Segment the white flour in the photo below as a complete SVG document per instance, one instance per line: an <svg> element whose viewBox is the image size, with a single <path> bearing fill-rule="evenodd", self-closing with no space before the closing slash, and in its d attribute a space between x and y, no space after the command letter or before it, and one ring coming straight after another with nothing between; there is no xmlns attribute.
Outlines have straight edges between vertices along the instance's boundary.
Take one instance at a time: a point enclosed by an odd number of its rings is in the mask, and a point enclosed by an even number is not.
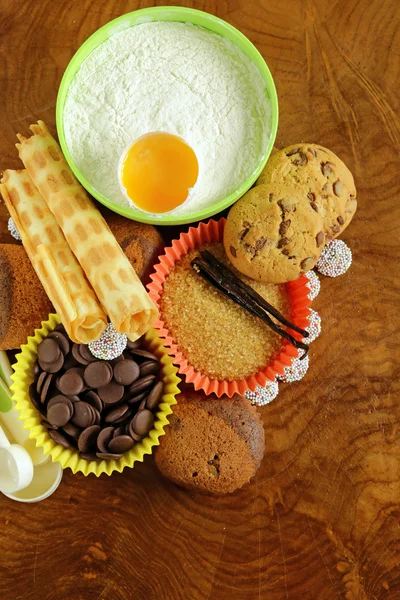
<svg viewBox="0 0 400 600"><path fill-rule="evenodd" d="M195 151L199 164L199 178L186 203L174 210L172 214L183 214L203 209L222 199L232 192L254 171L266 148L270 133L270 104L261 75L249 58L229 40L193 25L174 22L155 22L134 26L114 35L102 44L85 60L70 86L64 110L64 126L67 145L76 163L94 188L119 205L132 205L121 191L118 178L118 165L122 152L137 138L149 132L162 131L181 136Z"/></svg>

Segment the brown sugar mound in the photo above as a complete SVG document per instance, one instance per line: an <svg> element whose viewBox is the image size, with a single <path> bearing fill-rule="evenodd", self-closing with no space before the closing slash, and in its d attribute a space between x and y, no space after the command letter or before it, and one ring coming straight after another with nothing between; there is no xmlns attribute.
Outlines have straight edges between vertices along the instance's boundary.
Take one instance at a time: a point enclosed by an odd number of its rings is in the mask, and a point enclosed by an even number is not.
<svg viewBox="0 0 400 600"><path fill-rule="evenodd" d="M220 495L232 492L246 484L253 477L259 466L264 452L264 432L262 422L255 410L247 400L239 396L229 399L211 399L202 401L197 393L185 393L180 396L165 434L161 439L155 454L155 461L162 474L179 485L188 489Z"/></svg>
<svg viewBox="0 0 400 600"><path fill-rule="evenodd" d="M254 375L267 366L276 353L282 348L282 339L257 317L250 314L243 308L224 296L196 273L190 263L199 254L199 250L192 250L177 263L168 275L160 301L161 319L171 334L181 353L196 370L213 379L231 381L243 379ZM226 256L222 243L204 244L200 250L207 249L244 281L254 289L287 318L290 318L289 302L285 286L256 282L239 273L231 264Z"/></svg>
<svg viewBox="0 0 400 600"><path fill-rule="evenodd" d="M112 232L128 258L140 279L144 284L148 283L154 265L164 246L163 238L156 228L150 225L133 221L125 218L102 207L101 211Z"/></svg>
<svg viewBox="0 0 400 600"><path fill-rule="evenodd" d="M33 335L34 329L40 327L42 321L47 319L49 314L54 310L22 246L11 244L0 244L0 350L14 349L25 343L29 335Z"/></svg>

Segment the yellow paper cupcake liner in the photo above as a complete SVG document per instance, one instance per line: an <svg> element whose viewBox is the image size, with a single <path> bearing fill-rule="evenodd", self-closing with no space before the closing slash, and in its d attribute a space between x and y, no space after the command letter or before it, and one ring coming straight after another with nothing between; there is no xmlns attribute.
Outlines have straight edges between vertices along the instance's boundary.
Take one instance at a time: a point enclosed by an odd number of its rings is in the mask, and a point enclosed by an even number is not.
<svg viewBox="0 0 400 600"><path fill-rule="evenodd" d="M29 397L29 387L33 380L33 367L37 357L37 350L39 343L61 322L57 314L50 314L48 321L43 322L41 329L36 329L33 336L28 337L27 344L21 346L21 353L17 355L17 361L14 366L13 383L11 387L16 410L20 412L19 418L23 421L24 429L30 429L30 438L35 439L37 447L41 447L46 455L50 455L53 462L59 462L63 468L70 468L73 473L81 472L86 476L92 473L98 477L103 473L109 475L115 471L122 472L125 467L134 467L135 462L142 462L145 455L151 454L154 447L159 445L159 439L164 433L164 428L168 423L168 417L172 412L172 407L176 402L176 396L179 392L178 384L181 382L177 375L177 368L173 366L172 358L168 357L168 352L154 329L150 329L145 335L146 348L153 353L160 359L161 365L160 377L164 384L164 393L155 416L154 426L148 436L117 460L87 461L80 458L77 449L66 449L54 441L48 434L47 429L41 422L43 417L34 407Z"/></svg>

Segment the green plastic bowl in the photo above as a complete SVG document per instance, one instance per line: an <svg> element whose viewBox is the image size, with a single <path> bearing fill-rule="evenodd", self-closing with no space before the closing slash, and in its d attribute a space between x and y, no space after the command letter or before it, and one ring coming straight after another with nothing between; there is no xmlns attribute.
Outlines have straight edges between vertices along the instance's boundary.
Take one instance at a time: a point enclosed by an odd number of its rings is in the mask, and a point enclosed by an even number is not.
<svg viewBox="0 0 400 600"><path fill-rule="evenodd" d="M56 108L56 116L57 130L61 146L68 163L77 178L90 194L107 207L125 217L136 221L161 225L178 225L203 220L222 211L233 204L249 189L259 176L270 154L276 137L278 122L278 103L276 90L272 76L262 56L252 43L238 30L226 22L208 13L189 8L173 7L152 7L128 13L106 24L89 37L75 54L68 65L61 82L58 94ZM135 209L119 206L97 191L89 182L81 172L73 160L66 143L63 124L63 113L69 86L84 60L102 43L115 34L131 26L153 21L169 21L188 22L205 28L227 38L237 45L252 61L256 65L266 84L266 89L271 105L271 132L268 144L256 170L232 193L225 198L202 210L189 214L176 216L169 214L161 215L157 217Z"/></svg>

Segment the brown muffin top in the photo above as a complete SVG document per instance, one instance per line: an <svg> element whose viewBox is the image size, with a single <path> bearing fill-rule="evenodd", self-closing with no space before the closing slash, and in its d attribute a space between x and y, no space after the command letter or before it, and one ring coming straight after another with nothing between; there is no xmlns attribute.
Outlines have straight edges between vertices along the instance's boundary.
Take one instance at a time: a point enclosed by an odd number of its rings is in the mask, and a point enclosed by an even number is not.
<svg viewBox="0 0 400 600"><path fill-rule="evenodd" d="M236 395L232 399L226 398L219 399L214 396L204 399L203 395L194 391L186 391L178 397L178 402L165 433L155 454L156 463L163 475L180 485L186 488L208 493L221 494L233 492L248 482L258 469L264 453L264 435L263 424L254 407L243 397Z"/></svg>
<svg viewBox="0 0 400 600"><path fill-rule="evenodd" d="M218 398L214 395L206 396L194 391L185 393L185 401L190 401L191 404L216 416L222 419L236 431L244 440L252 455L257 469L260 465L264 454L265 446L265 440L263 424L261 418L256 409L249 400L237 394L230 398L226 397Z"/></svg>
<svg viewBox="0 0 400 600"><path fill-rule="evenodd" d="M9 328L9 321L11 313L12 303L12 290L11 269L7 254L0 249L0 327L0 340L4 338Z"/></svg>
<svg viewBox="0 0 400 600"><path fill-rule="evenodd" d="M192 405L181 403L176 406L170 420L167 433L162 438L155 455L156 464L162 473L177 484L187 488L210 493L223 494L232 492L247 483L254 474L255 470L254 462L250 452L244 440L222 419Z"/></svg>
<svg viewBox="0 0 400 600"><path fill-rule="evenodd" d="M35 328L40 327L42 321L48 318L49 313L54 310L33 268L24 248L20 245L10 244L0 244L0 349L7 350L16 348L25 343L28 335L32 335Z"/></svg>

